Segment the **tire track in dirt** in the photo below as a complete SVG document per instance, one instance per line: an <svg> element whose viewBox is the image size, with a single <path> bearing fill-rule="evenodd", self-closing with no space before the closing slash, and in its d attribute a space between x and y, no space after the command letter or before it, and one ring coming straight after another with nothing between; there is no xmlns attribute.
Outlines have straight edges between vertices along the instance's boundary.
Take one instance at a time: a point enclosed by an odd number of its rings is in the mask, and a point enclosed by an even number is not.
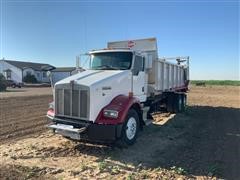
<svg viewBox="0 0 240 180"><path fill-rule="evenodd" d="M4 130L1 130L0 135L0 136L4 136L10 134L12 134L19 131L23 131L27 129L32 129L38 126L44 126L42 125L46 124L46 119L45 119L42 117L38 119L33 119L37 121L34 123L29 124L30 121L31 123L31 119L28 119L28 121L24 123L18 125L12 126L8 127L10 126L4 126Z"/></svg>
<svg viewBox="0 0 240 180"><path fill-rule="evenodd" d="M5 142L10 142L14 140L14 141L17 140L26 138L31 135L31 136L35 134L41 133L47 130L46 129L44 126L37 126L39 127L35 127L34 129L27 129L23 131L16 132L12 134L8 134L7 136L1 136L0 138L0 142L4 143Z"/></svg>
<svg viewBox="0 0 240 180"><path fill-rule="evenodd" d="M4 126L5 127L9 126L13 126L17 125L30 121L30 119L19 119L18 121L14 121L16 118L13 117L15 116L11 117L7 120L9 121L3 121L1 124L2 128ZM38 113L40 114L35 114L35 116L41 117L45 117L45 115ZM33 120L36 118L31 118Z"/></svg>
<svg viewBox="0 0 240 180"><path fill-rule="evenodd" d="M39 104L37 105L30 105L32 104L24 105L18 105L20 106L16 108L12 108L11 106L11 102L9 102L8 105L9 106L5 108L1 106L1 110L0 111L1 115L0 122L3 123L10 119L11 118L16 118L16 116L20 115L26 117L24 116L28 116L34 113L34 114L38 115L39 114L46 114L46 110L47 106L48 103L44 102L39 102ZM44 105L46 106L43 106Z"/></svg>
<svg viewBox="0 0 240 180"><path fill-rule="evenodd" d="M45 124L47 123L46 117L46 113L48 106L49 101L53 98L49 95L42 95L44 96L26 97L28 96L0 99L0 142L7 141L15 139L19 139L28 135L41 132L46 130Z"/></svg>

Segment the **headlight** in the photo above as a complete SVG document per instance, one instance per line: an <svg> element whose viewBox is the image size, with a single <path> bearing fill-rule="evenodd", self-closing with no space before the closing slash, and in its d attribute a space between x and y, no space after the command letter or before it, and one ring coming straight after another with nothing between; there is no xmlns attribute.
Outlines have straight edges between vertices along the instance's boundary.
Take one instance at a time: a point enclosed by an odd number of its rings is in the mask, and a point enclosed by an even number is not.
<svg viewBox="0 0 240 180"><path fill-rule="evenodd" d="M106 110L108 109L104 110L103 114L104 114L105 117L114 118L118 118L118 111L112 110Z"/></svg>

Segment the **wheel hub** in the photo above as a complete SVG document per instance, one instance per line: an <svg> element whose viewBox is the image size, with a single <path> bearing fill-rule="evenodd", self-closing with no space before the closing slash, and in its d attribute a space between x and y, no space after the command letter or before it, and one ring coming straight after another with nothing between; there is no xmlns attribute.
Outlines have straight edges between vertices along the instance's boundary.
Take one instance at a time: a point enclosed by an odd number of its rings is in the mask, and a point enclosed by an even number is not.
<svg viewBox="0 0 240 180"><path fill-rule="evenodd" d="M132 117L128 120L127 124L126 133L127 138L130 140L134 138L136 134L137 124L136 119L133 117Z"/></svg>

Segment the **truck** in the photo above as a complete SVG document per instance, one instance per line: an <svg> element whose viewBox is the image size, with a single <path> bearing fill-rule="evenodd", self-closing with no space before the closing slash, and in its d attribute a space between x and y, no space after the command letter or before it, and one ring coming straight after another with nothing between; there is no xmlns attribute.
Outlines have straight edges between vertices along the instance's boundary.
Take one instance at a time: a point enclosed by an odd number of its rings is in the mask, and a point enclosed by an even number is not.
<svg viewBox="0 0 240 180"><path fill-rule="evenodd" d="M162 108L169 112L178 113L184 111L186 105L189 80L189 56L183 57L158 58L157 39L155 38L109 42L106 48L98 50L93 50L85 54L89 59L89 67L84 71L71 76L58 82L54 85L53 96L54 101L49 106L47 116L50 121L48 127L56 133L73 140L85 140L97 142L119 142L127 146L134 144L140 131L146 126L153 122L152 113L157 111Z"/></svg>

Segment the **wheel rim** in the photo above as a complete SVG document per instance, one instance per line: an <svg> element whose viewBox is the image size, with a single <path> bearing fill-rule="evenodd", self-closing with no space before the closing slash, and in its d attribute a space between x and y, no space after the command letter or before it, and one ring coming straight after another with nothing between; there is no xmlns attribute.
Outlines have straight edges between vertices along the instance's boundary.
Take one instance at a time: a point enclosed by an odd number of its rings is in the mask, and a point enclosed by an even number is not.
<svg viewBox="0 0 240 180"><path fill-rule="evenodd" d="M126 135L129 140L133 139L135 137L137 128L137 123L135 118L133 117L132 117L128 120L126 130Z"/></svg>

